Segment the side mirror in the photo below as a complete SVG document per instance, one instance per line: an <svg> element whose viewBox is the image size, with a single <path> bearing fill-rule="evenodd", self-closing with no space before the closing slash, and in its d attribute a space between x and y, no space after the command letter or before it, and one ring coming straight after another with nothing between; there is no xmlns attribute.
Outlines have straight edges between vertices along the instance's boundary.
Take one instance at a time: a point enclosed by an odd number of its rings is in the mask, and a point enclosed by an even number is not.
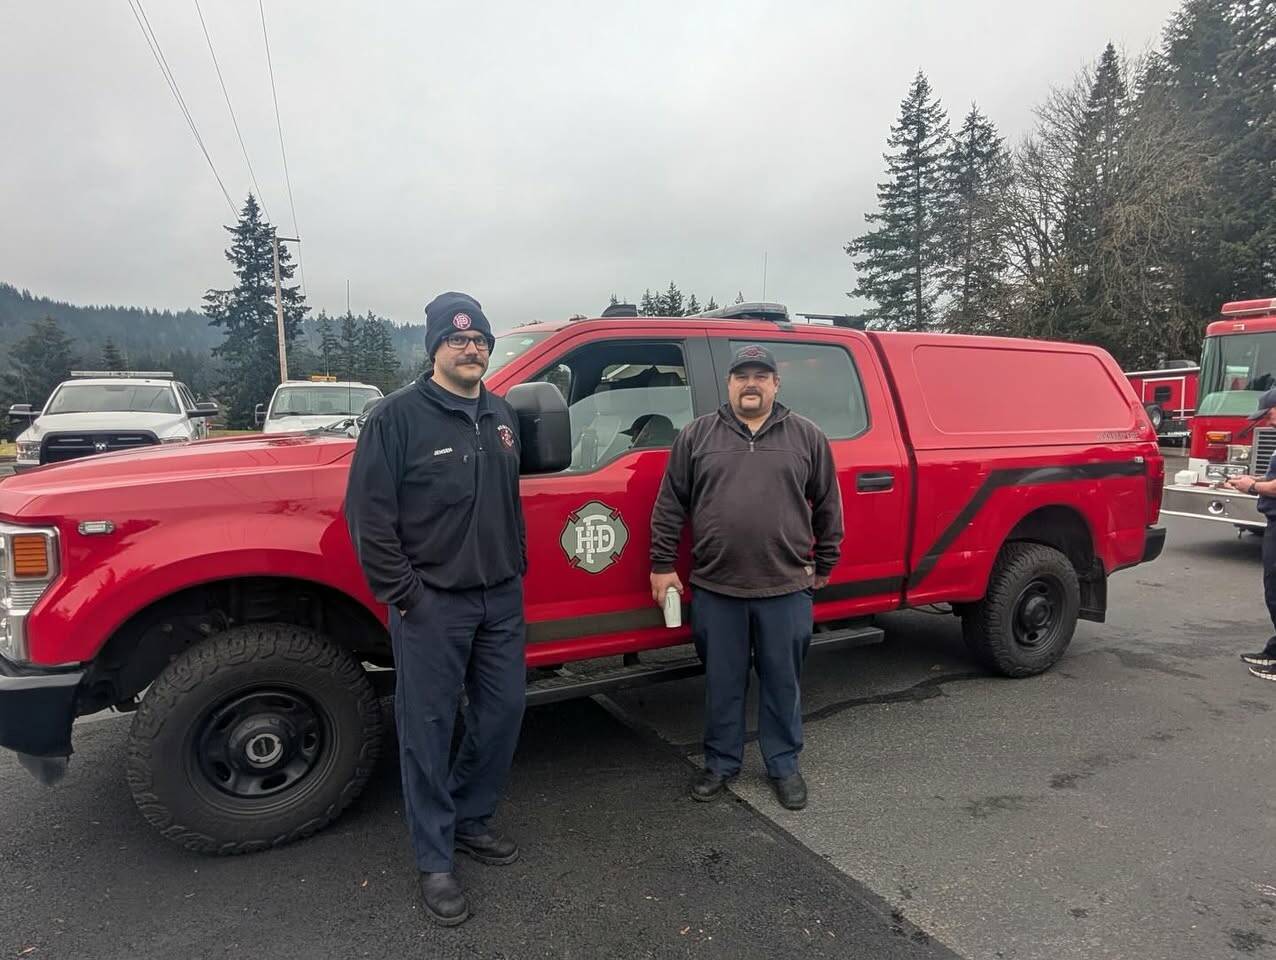
<svg viewBox="0 0 1276 960"><path fill-rule="evenodd" d="M266 417L265 405L260 403L255 406L254 416L256 425L260 426L264 424Z"/></svg>
<svg viewBox="0 0 1276 960"><path fill-rule="evenodd" d="M189 413L191 418L204 418L217 416L219 412L219 406L214 402L209 401L207 402L198 402L194 410Z"/></svg>
<svg viewBox="0 0 1276 960"><path fill-rule="evenodd" d="M505 394L505 399L513 409L518 418L522 452L520 472L526 474L554 473L565 469L571 464L572 447L570 421L567 404L558 388L549 383L527 383L511 387Z"/></svg>
<svg viewBox="0 0 1276 960"><path fill-rule="evenodd" d="M41 411L38 408L33 410L31 404L15 404L10 407L9 414L10 420L25 420L29 422L35 419L39 416Z"/></svg>

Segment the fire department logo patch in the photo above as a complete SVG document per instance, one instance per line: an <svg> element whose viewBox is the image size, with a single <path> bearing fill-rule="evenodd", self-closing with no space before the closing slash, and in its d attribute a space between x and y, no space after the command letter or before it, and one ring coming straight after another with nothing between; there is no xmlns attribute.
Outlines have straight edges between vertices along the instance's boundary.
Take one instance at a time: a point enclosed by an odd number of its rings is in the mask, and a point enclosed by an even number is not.
<svg viewBox="0 0 1276 960"><path fill-rule="evenodd" d="M755 345L751 345L742 349L739 353L741 357L749 359L761 359L765 356L763 350L759 347Z"/></svg>
<svg viewBox="0 0 1276 960"><path fill-rule="evenodd" d="M560 539L560 544L571 566L591 574L600 574L619 559L629 539L629 532L619 512L598 501L591 501L569 515Z"/></svg>
<svg viewBox="0 0 1276 960"><path fill-rule="evenodd" d="M472 324L472 320L468 314L462 313L456 313L453 319L453 325L455 329L462 330L469 329Z"/></svg>
<svg viewBox="0 0 1276 960"><path fill-rule="evenodd" d="M512 429L507 424L501 424L497 426L497 431L503 444L508 448L513 448L514 444L514 437Z"/></svg>

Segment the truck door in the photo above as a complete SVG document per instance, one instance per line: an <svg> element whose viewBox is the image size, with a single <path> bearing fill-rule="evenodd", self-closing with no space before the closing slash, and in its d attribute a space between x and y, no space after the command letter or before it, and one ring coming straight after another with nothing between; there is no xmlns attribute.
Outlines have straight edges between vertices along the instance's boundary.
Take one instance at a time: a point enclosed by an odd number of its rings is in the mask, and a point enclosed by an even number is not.
<svg viewBox="0 0 1276 960"><path fill-rule="evenodd" d="M842 498L845 530L841 559L827 586L816 595L815 620L865 615L899 607L905 578L912 476L892 401L875 355L864 336L840 331L821 332L817 329L780 339L711 338L711 347L716 367L724 376L734 350L749 343L761 343L776 356L780 379L779 401L814 422L828 436L837 466Z"/></svg>
<svg viewBox="0 0 1276 960"><path fill-rule="evenodd" d="M529 567L525 583L530 663L554 662L567 647L575 659L686 641L688 629L668 630L650 595L649 572L650 517L675 435L696 416L714 410L719 402L706 339L696 332L682 334L654 325L649 328L606 329L585 334L565 343L563 352L527 379L554 383L569 403L573 446L571 466L563 473L522 479L522 494L528 535ZM580 646L589 637L589 652Z"/></svg>

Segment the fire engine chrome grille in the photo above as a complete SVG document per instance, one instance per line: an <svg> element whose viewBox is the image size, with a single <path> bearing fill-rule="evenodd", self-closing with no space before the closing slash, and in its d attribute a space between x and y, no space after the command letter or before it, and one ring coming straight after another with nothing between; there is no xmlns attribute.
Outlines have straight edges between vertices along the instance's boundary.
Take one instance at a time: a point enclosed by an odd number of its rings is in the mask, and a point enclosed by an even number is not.
<svg viewBox="0 0 1276 960"><path fill-rule="evenodd" d="M1251 475L1262 478L1266 473L1272 457L1276 452L1276 428L1258 428L1254 432L1251 457Z"/></svg>
<svg viewBox="0 0 1276 960"><path fill-rule="evenodd" d="M41 460L42 464L57 463L92 455L140 448L155 445L159 442L153 433L146 431L122 432L55 433L46 437L43 443Z"/></svg>

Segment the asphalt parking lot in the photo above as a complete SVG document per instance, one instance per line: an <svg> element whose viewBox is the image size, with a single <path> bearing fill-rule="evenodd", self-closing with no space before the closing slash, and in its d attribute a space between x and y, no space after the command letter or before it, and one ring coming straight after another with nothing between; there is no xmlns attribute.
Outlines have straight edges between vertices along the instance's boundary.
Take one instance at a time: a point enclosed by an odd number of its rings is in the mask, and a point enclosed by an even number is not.
<svg viewBox="0 0 1276 960"><path fill-rule="evenodd" d="M511 868L460 867L475 900L475 917L456 931L433 928L418 911L399 805L396 765L387 761L365 794L335 826L309 841L268 854L219 861L185 854L154 834L133 810L121 772L128 718L81 723L76 761L62 785L41 788L7 755L0 756L1 957L621 957L746 957L1195 958L1276 956L1276 860L1265 844L1276 832L1276 773L1271 762L1276 685L1249 677L1235 654L1258 645L1269 632L1259 584L1258 540L1219 525L1170 519L1167 551L1156 564L1121 573L1111 582L1109 623L1082 625L1065 660L1043 677L1014 681L988 677L967 660L954 619L915 612L888 617L885 644L812 658L804 686L810 807L794 815L774 804L753 751L730 799L695 805L683 793L696 759L702 685L698 678L609 699L556 705L529 712L502 823L523 841L525 859Z"/></svg>

